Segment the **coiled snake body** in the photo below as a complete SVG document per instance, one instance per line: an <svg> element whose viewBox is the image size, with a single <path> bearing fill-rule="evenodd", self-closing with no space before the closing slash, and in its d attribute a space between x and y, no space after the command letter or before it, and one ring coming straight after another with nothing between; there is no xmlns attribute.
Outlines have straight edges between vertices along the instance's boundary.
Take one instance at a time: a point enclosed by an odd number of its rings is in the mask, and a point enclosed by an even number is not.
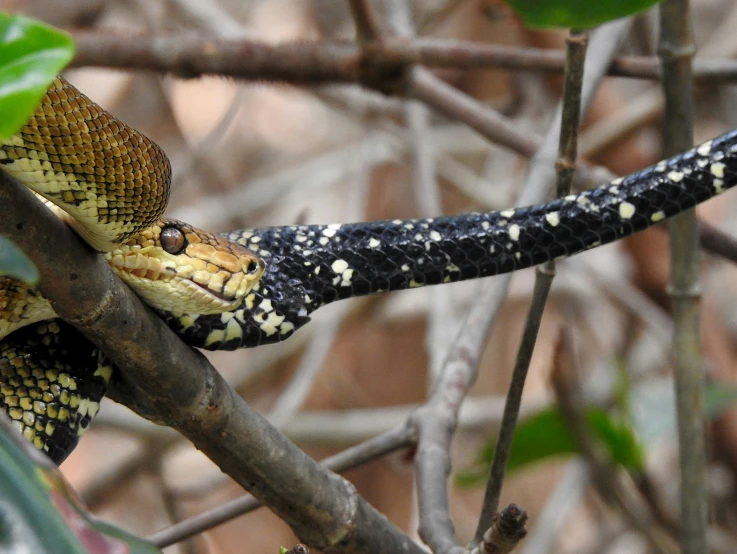
<svg viewBox="0 0 737 554"><path fill-rule="evenodd" d="M176 222L159 219L168 193L168 160L155 145L93 104L64 80L56 80L34 118L23 131L0 148L0 166L72 215L71 225L106 257L118 274L191 346L213 350L260 346L285 340L310 320L310 314L322 305L352 297L483 277L525 268L553 259L569 256L645 229L726 190L737 182L737 130L647 169L593 189L537 206L445 217L346 224L272 227L234 231L217 237ZM0 277L0 404L29 439L59 463L71 450L96 410L114 368L75 329L59 320L34 290ZM63 174L63 186L38 186L48 173ZM53 144L74 148L77 158L61 159ZM40 145L49 136L58 140Z"/></svg>

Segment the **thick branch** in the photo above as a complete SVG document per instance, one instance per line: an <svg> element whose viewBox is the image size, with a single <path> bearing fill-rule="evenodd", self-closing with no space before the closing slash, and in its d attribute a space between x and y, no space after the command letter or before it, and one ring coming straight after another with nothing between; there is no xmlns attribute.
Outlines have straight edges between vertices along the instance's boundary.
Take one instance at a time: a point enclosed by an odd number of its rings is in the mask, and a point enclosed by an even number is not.
<svg viewBox="0 0 737 554"><path fill-rule="evenodd" d="M0 233L6 234L28 253L41 272L40 290L50 300L61 317L78 327L89 339L103 349L122 370L119 374L125 386L136 396L136 411L175 428L187 437L225 472L289 523L301 540L326 552L346 551L422 552L417 545L365 502L347 481L324 469L280 434L233 391L204 357L183 343L113 275L102 258L90 250L19 183L0 170Z"/></svg>

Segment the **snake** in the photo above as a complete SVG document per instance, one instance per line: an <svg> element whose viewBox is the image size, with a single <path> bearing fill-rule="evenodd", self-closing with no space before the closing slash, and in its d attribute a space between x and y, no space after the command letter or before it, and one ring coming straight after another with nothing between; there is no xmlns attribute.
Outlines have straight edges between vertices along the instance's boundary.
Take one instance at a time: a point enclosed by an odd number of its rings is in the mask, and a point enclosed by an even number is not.
<svg viewBox="0 0 737 554"><path fill-rule="evenodd" d="M0 166L43 198L89 244L101 252L112 268L189 346L209 350L230 350L282 343L308 323L314 311L332 302L361 296L493 276L568 257L617 240L657 224L727 190L737 183L737 129L647 168L594 188L532 206L438 217L317 225L290 225L243 229L215 235L161 216L168 200L171 172L166 154L153 142L115 118L60 77L55 80L27 125L0 147ZM87 429L116 370L104 355L72 326L57 317L50 303L33 287L0 276L0 405L24 436L58 463L64 460Z"/></svg>

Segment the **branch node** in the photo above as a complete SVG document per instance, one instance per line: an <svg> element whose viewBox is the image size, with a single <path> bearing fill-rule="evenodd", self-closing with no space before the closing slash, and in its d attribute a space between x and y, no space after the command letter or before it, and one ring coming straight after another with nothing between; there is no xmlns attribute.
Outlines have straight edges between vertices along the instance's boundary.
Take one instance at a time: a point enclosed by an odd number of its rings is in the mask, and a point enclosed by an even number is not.
<svg viewBox="0 0 737 554"><path fill-rule="evenodd" d="M71 316L67 316L65 319L69 322L78 327L87 328L94 326L97 322L108 310L112 304L114 299L113 291L106 291L98 303L88 312L82 314Z"/></svg>
<svg viewBox="0 0 737 554"><path fill-rule="evenodd" d="M389 96L406 96L409 89L408 78L408 64L404 62L390 61L385 54L381 40L379 39L366 44L362 50L361 60L359 72L361 84L370 89L376 90Z"/></svg>
<svg viewBox="0 0 737 554"><path fill-rule="evenodd" d="M506 554L512 551L523 538L527 535L526 524L528 517L526 511L515 504L511 504L493 516L492 525L484 535L483 540L483 550L484 554Z"/></svg>

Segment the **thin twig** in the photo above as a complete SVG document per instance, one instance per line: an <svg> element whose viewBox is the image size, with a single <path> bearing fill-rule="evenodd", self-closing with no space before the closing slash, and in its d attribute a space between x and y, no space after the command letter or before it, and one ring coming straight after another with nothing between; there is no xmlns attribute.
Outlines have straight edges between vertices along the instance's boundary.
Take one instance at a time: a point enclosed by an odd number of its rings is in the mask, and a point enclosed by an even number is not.
<svg viewBox="0 0 737 554"><path fill-rule="evenodd" d="M458 413L468 391L477 377L479 363L488 332L505 298L509 280L508 275L495 278L493 285L480 288L475 309L470 310L437 379L435 389L427 403L416 411L410 422L418 433L418 443L415 461L417 488L420 513L420 536L434 553L459 553L466 551L457 544L454 527L449 517L447 480L450 470L449 450L454 431L458 423Z"/></svg>
<svg viewBox="0 0 737 554"><path fill-rule="evenodd" d="M457 422L458 409L477 375L478 363L489 330L505 297L512 275L503 275L493 279L490 285L479 285L475 304L471 308L445 363L434 392L428 403L416 413L413 423L417 426L419 439L417 455L415 459L421 523L420 534L434 552L453 552L457 549L453 525L448 516L448 502L446 480L450 467L447 451ZM610 60L619 38L628 27L625 22L603 27L594 34L592 51L597 50L597 56L592 56L591 69L587 68L589 77L584 85L582 107L587 108L603 75L601 58ZM540 202L545 198L552 183L547 173L532 170L519 195L528 203ZM555 141L536 139L536 144L542 145L541 158L553 159L559 130L559 119L555 119L548 133ZM486 109L474 101L470 106L471 111L478 112ZM425 83L429 88L438 85L433 78L428 78ZM457 114L464 118L464 109ZM450 88L450 93L455 94L455 89Z"/></svg>
<svg viewBox="0 0 737 554"><path fill-rule="evenodd" d="M252 511L263 505L252 495L244 495L208 511L161 530L147 538L151 543L161 548L174 544ZM335 472L343 472L411 445L412 437L409 428L405 425L401 425L365 442L326 459L321 462L325 468Z"/></svg>
<svg viewBox="0 0 737 554"><path fill-rule="evenodd" d="M534 290L508 392L503 419L495 448L481 514L473 543L481 542L492 523L492 518L497 511L513 437L521 403L521 397L548 295L555 273L555 262L550 262L537 270ZM586 32L571 31L567 43L567 62L564 83L558 151L556 191L558 196L564 196L569 193L575 167L577 135L581 110L581 100L585 58L589 38Z"/></svg>
<svg viewBox="0 0 737 554"><path fill-rule="evenodd" d="M629 31L631 24L631 18L625 18L599 27L593 32L590 46L587 53L582 90L581 111L586 113L594 97L593 92L598 90L598 83L605 77L605 68L618 50L620 44ZM560 139L560 133L562 114L560 106L556 111L554 118L547 133L544 137L534 137L539 145L534 156L530 161L529 170L530 179L535 183L537 188L528 188L520 199L522 205L534 204L538 199L548 194L547 184L554 182L556 178L554 162ZM614 178L610 173L604 179L609 180Z"/></svg>
<svg viewBox="0 0 737 554"><path fill-rule="evenodd" d="M370 0L348 0L349 5L356 27L356 34L359 45L364 46L380 36L380 27Z"/></svg>
<svg viewBox="0 0 737 554"><path fill-rule="evenodd" d="M681 479L680 493L681 503L681 549L684 554L698 554L707 552L708 489L704 432L705 424L703 409L704 378L699 315L701 292L699 280L699 267L700 255L697 222L694 210L690 210L669 221L671 244L671 272L669 292L673 313L674 326L673 349ZM693 103L691 62L695 49L691 33L689 0L667 0L660 5L660 37L658 50L663 66L663 89L665 96L665 110L664 145L666 154L671 155L689 148L693 141Z"/></svg>
<svg viewBox="0 0 737 554"><path fill-rule="evenodd" d="M531 157L537 150L539 141L520 130L518 125L494 110L486 106L436 77L426 69L418 68L410 76L407 94L412 97L423 102L445 116L465 123L485 137L497 144L504 146L527 157Z"/></svg>

